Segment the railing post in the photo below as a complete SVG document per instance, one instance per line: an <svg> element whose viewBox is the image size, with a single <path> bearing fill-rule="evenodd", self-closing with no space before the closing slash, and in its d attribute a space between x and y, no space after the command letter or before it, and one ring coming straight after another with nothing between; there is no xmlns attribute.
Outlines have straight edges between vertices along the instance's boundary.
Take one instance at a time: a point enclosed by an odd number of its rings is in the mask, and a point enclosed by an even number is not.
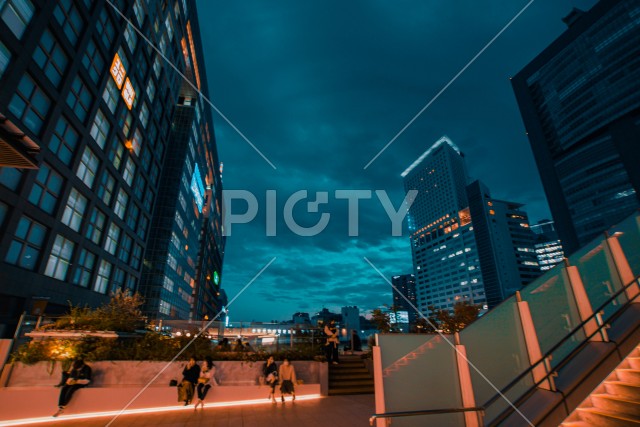
<svg viewBox="0 0 640 427"><path fill-rule="evenodd" d="M603 334L595 334L600 327L597 320L593 315L593 309L587 294L578 269L576 266L570 266L567 257L563 260L565 264L562 270L563 277L570 285L576 305L579 316L581 322L586 322L583 327L586 336L591 336L590 341L608 341L607 336Z"/></svg>
<svg viewBox="0 0 640 427"><path fill-rule="evenodd" d="M381 414L385 413L384 387L383 382L383 371L381 353L381 349L378 340L378 336L376 333L375 338L375 345L372 349L374 376L375 409L376 414ZM384 418L376 418L376 427L385 427L388 423L388 419Z"/></svg>
<svg viewBox="0 0 640 427"><path fill-rule="evenodd" d="M474 394L466 351L464 345L461 345L459 333L455 332L454 337L457 367L463 408L472 408L476 407ZM465 427L480 427L479 420L479 414L475 412L464 412L465 422Z"/></svg>
<svg viewBox="0 0 640 427"><path fill-rule="evenodd" d="M537 364L532 370L533 380L535 384L543 380L547 374L550 367L548 361L542 363L538 363L542 358L542 354L538 338L528 304L528 302L522 300L520 292L516 291L516 305L518 310L530 366ZM555 385L551 376L544 380L538 387L549 390L555 391Z"/></svg>
<svg viewBox="0 0 640 427"><path fill-rule="evenodd" d="M619 275L622 287L634 281L635 277L622 248L616 234L605 239L606 245L613 260L616 269ZM627 297L630 301L637 297L640 293L640 289L637 282L626 288L625 292Z"/></svg>

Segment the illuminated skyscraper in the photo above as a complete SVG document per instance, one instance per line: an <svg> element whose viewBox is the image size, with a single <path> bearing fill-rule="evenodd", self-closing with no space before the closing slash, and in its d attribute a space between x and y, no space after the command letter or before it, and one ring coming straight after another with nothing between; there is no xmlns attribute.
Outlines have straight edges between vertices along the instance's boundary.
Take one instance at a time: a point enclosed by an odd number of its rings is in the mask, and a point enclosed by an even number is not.
<svg viewBox="0 0 640 427"><path fill-rule="evenodd" d="M409 324L415 324L418 314L412 306L417 306L416 293L416 289L415 274L405 274L403 275L393 276L392 281L393 289L392 287L393 305L396 311L407 311L409 319Z"/></svg>
<svg viewBox="0 0 640 427"><path fill-rule="evenodd" d="M512 83L560 239L566 252L570 254L612 225L625 218L640 206L640 83L640 2L636 0L600 0L587 13L575 9L564 21L570 26L566 31L513 78Z"/></svg>
<svg viewBox="0 0 640 427"><path fill-rule="evenodd" d="M115 8L104 1L83 1L8 0L0 2L0 112L3 128L28 138L22 152L21 168L0 167L0 336L10 336L21 312L58 314L68 309L68 303L99 305L116 289L139 289L143 266L151 263L145 260L154 208L163 205L165 166L174 163L169 150L172 123L176 123L183 79L131 26L139 28L166 58L207 93L194 0L170 2L114 1ZM193 127L193 135L207 147L195 146L202 181L220 193L210 108L196 100L201 119ZM193 210L205 196L192 193L190 189L180 192L188 209ZM195 244L188 256L197 264L199 226L195 229L195 240L181 241L181 246Z"/></svg>

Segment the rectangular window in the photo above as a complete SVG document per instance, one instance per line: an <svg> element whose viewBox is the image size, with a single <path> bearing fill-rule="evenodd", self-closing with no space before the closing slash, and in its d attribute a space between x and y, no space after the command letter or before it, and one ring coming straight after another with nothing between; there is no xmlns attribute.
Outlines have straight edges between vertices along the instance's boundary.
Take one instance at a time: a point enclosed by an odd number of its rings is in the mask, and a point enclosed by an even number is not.
<svg viewBox="0 0 640 427"><path fill-rule="evenodd" d="M102 97L107 106L112 114L115 113L116 108L118 100L120 94L115 82L114 83L113 79L108 79Z"/></svg>
<svg viewBox="0 0 640 427"><path fill-rule="evenodd" d="M143 153L141 159L141 163L144 170L148 172L151 162L151 153L150 148L148 143L143 150Z"/></svg>
<svg viewBox="0 0 640 427"><path fill-rule="evenodd" d="M128 263L130 255L133 242L132 238L126 234L124 234L119 248L118 258L125 263Z"/></svg>
<svg viewBox="0 0 640 427"><path fill-rule="evenodd" d="M161 71L160 58L158 54L157 53L154 59L153 68L156 79L159 79L160 73Z"/></svg>
<svg viewBox="0 0 640 427"><path fill-rule="evenodd" d="M97 34L100 34L104 46L108 49L111 47L111 40L115 40L115 29L113 24L107 13L107 9L106 8L101 11L98 21L96 22Z"/></svg>
<svg viewBox="0 0 640 427"><path fill-rule="evenodd" d="M83 248L79 256L74 274L72 281L73 284L87 288L89 285L94 270L96 257L94 254Z"/></svg>
<svg viewBox="0 0 640 427"><path fill-rule="evenodd" d="M142 257L142 248L139 244L134 244L134 248L132 254L131 263L131 267L137 270L140 266L141 261Z"/></svg>
<svg viewBox="0 0 640 427"><path fill-rule="evenodd" d="M54 86L58 86L66 69L68 62L67 56L64 52L59 43L50 31L47 28L43 33L39 43L34 52L33 58L35 63L43 70L48 79L52 82Z"/></svg>
<svg viewBox="0 0 640 427"><path fill-rule="evenodd" d="M132 140L132 148L136 155L139 155L143 142L143 138L139 128L137 128L134 133Z"/></svg>
<svg viewBox="0 0 640 427"><path fill-rule="evenodd" d="M113 144L109 153L109 158L116 170L119 170L120 166L121 166L124 153L124 147L120 141L116 139Z"/></svg>
<svg viewBox="0 0 640 427"><path fill-rule="evenodd" d="M129 48L129 50L132 55L135 53L135 49L137 44L137 35L130 25L127 25L124 34L125 39Z"/></svg>
<svg viewBox="0 0 640 427"><path fill-rule="evenodd" d="M49 144L49 150L58 156L61 161L68 166L70 166L72 162L73 156L75 150L79 139L79 135L69 123L64 116L60 116L57 124Z"/></svg>
<svg viewBox="0 0 640 427"><path fill-rule="evenodd" d="M48 165L44 163L40 167L28 199L31 203L39 207L48 214L53 214L56 207L57 203L63 183L63 178Z"/></svg>
<svg viewBox="0 0 640 427"><path fill-rule="evenodd" d="M153 103L155 95L155 84L152 79L149 79L146 91L148 98L151 103Z"/></svg>
<svg viewBox="0 0 640 427"><path fill-rule="evenodd" d="M114 208L115 213L120 219L124 219L124 215L126 211L128 200L128 195L124 189L125 188L120 188L117 196L116 201Z"/></svg>
<svg viewBox="0 0 640 427"><path fill-rule="evenodd" d="M86 232L85 233L85 237L89 239L98 246L101 240L102 235L104 231L105 221L105 214L98 209L94 207L94 208L90 217Z"/></svg>
<svg viewBox="0 0 640 427"><path fill-rule="evenodd" d="M113 255L115 255L120 234L120 229L113 221L110 225L105 242L104 249Z"/></svg>
<svg viewBox="0 0 640 427"><path fill-rule="evenodd" d="M74 188L71 191L67 200L66 206L62 216L61 222L77 232L80 230L83 217L87 203L87 199Z"/></svg>
<svg viewBox="0 0 640 427"><path fill-rule="evenodd" d="M138 175L134 185L134 192L137 198L141 201L143 200L144 193L146 185L146 180L140 175Z"/></svg>
<svg viewBox="0 0 640 427"><path fill-rule="evenodd" d="M78 75L76 77L67 96L66 103L74 112L80 121L84 123L91 108L93 101L93 97L87 87Z"/></svg>
<svg viewBox="0 0 640 427"><path fill-rule="evenodd" d="M112 265L108 262L106 260L102 260L99 266L97 275L93 290L100 293L105 294L108 288L108 284L112 269Z"/></svg>
<svg viewBox="0 0 640 427"><path fill-rule="evenodd" d="M106 205L109 206L114 192L115 183L115 179L109 172L105 171L102 175L100 180L100 184L98 188L97 194Z"/></svg>
<svg viewBox="0 0 640 427"><path fill-rule="evenodd" d="M98 109L96 114L94 120L90 133L98 145L103 149L105 145L106 139L110 129L110 124L101 109Z"/></svg>
<svg viewBox="0 0 640 427"><path fill-rule="evenodd" d="M146 128L148 124L149 118L149 110L146 102L144 102L142 106L140 111L139 118L144 128Z"/></svg>
<svg viewBox="0 0 640 427"><path fill-rule="evenodd" d="M137 235L143 240L145 240L146 236L147 228L148 228L149 220L146 215L145 216L144 214L140 216L138 226Z"/></svg>
<svg viewBox="0 0 640 427"><path fill-rule="evenodd" d="M0 2L0 16L5 23L16 37L20 40L33 15L34 11L34 6L30 0L4 0Z"/></svg>
<svg viewBox="0 0 640 427"><path fill-rule="evenodd" d="M128 109L122 109L119 115L118 122L119 125L122 129L123 135L124 133L125 138L128 138L130 132L132 120L133 117L131 113Z"/></svg>
<svg viewBox="0 0 640 427"><path fill-rule="evenodd" d="M22 78L9 104L9 110L35 134L39 134L43 123L49 110L51 104L50 100L44 93L35 83L33 79L26 73Z"/></svg>
<svg viewBox="0 0 640 427"><path fill-rule="evenodd" d="M120 289L124 288L125 281L125 277L126 275L124 271L119 268L116 267L113 274L111 282L111 292L114 292Z"/></svg>
<svg viewBox="0 0 640 427"><path fill-rule="evenodd" d="M57 235L50 254L44 274L48 276L62 281L66 280L67 274L72 256L73 255L74 243L60 235Z"/></svg>
<svg viewBox="0 0 640 427"><path fill-rule="evenodd" d="M134 232L136 229L137 223L140 211L139 207L134 203L131 203L127 217L127 224Z"/></svg>
<svg viewBox="0 0 640 427"><path fill-rule="evenodd" d="M136 284L137 280L135 276L131 274L130 273L127 277L125 285L127 289L129 289L133 294L133 292L136 288Z"/></svg>
<svg viewBox="0 0 640 427"><path fill-rule="evenodd" d="M167 34L170 41L173 37L173 27L170 16L168 13L167 16L165 20L165 25L167 32Z"/></svg>
<svg viewBox="0 0 640 427"><path fill-rule="evenodd" d="M4 44L0 41L0 76L1 78L3 74L6 69L7 68L11 58L11 54Z"/></svg>
<svg viewBox="0 0 640 427"><path fill-rule="evenodd" d="M153 204L154 195L152 191L151 192L149 188L145 193L143 204L143 205L145 209L146 210L150 212L152 210Z"/></svg>
<svg viewBox="0 0 640 427"><path fill-rule="evenodd" d="M74 5L72 0L60 0L54 11L54 16L60 25L71 44L75 46L84 27L84 23L76 6Z"/></svg>
<svg viewBox="0 0 640 427"><path fill-rule="evenodd" d="M139 27L142 27L143 21L144 23L145 11L141 0L135 0L133 7L134 11L138 24Z"/></svg>
<svg viewBox="0 0 640 427"><path fill-rule="evenodd" d="M12 190L16 190L20 183L23 173L21 170L15 168L9 167L0 167L0 184L1 184Z"/></svg>
<svg viewBox="0 0 640 427"><path fill-rule="evenodd" d="M123 172L123 177L126 183L131 186L132 185L135 174L136 167L132 157L129 157L126 162L124 171Z"/></svg>
<svg viewBox="0 0 640 427"><path fill-rule="evenodd" d="M94 40L92 38L88 44L82 59L82 63L89 75L94 84L98 84L100 80L101 75L105 68L105 61L98 48Z"/></svg>
<svg viewBox="0 0 640 427"><path fill-rule="evenodd" d="M87 145L84 151L80 162L77 169L76 175L91 189L99 166L99 159Z"/></svg>
<svg viewBox="0 0 640 427"><path fill-rule="evenodd" d="M32 220L28 217L22 216L17 226L14 238L10 244L9 249L5 258L5 262L30 270L35 270L45 236L46 232L46 228L42 225Z"/></svg>

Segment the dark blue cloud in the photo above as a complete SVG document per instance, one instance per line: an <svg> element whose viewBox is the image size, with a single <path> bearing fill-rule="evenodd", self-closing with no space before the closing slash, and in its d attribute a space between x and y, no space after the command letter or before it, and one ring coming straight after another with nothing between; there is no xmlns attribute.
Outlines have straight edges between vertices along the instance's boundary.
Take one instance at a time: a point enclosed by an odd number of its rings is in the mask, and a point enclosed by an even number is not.
<svg viewBox="0 0 640 427"><path fill-rule="evenodd" d="M390 302L391 292L384 280L362 259L366 256L388 276L411 272L411 257L407 239L391 236L390 222L376 198L360 202L360 237L348 237L346 200L332 200L335 189L385 189L396 204L404 197L400 173L441 135L448 134L466 154L470 176L486 181L494 197L524 202L533 221L550 215L510 84L509 79L565 29L561 20L573 7L590 8L594 0L535 2L367 171L362 168L527 2L523 1L452 2L412 0L390 1L258 1L226 2L206 0L198 3L211 99L248 138L278 167L274 170L219 117L214 117L220 159L225 163L224 187L251 190L263 202L265 190L277 189L279 201L278 237L265 237L263 203L257 221L244 225L236 225L227 245L223 285L232 297L275 255L278 260L241 296L231 310L232 319L285 319L297 310L316 311L324 306L333 308L355 304L367 310ZM320 210L332 213L332 221L325 232L315 237L299 237L285 229L281 207L287 196L300 189L330 192L330 204ZM300 223L313 224L319 214L299 215Z"/></svg>

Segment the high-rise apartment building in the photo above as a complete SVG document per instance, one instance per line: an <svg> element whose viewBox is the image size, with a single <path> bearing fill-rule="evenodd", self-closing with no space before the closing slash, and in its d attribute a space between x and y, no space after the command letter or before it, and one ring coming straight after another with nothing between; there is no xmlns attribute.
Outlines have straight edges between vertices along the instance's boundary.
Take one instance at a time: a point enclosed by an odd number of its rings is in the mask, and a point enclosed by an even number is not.
<svg viewBox="0 0 640 427"><path fill-rule="evenodd" d="M20 312L37 309L55 315L67 310L69 303L95 305L105 302L114 289L139 289L147 248L156 205L163 205L165 166L172 164L172 127L177 123L183 79L166 61L191 77L198 88L207 92L194 0L152 2L119 0L110 4L103 0L8 0L0 2L0 119L15 141L3 142L3 149L10 144L21 162L3 162L0 175L0 336L11 335ZM197 98L194 114L203 116L191 122L197 155L190 154L194 171L196 159L211 157L212 161L198 163L201 179L220 193L210 109ZM199 227L187 236L179 236L181 248L189 244L189 258L197 265ZM205 192L180 191L188 208L199 204ZM133 25L152 42L159 52L142 38ZM183 289L191 298L194 294L192 286ZM190 312L185 306L179 306L180 315ZM182 271L181 280L192 282ZM208 182L205 176L215 176Z"/></svg>
<svg viewBox="0 0 640 427"><path fill-rule="evenodd" d="M528 215L522 208L522 204L495 199L491 197L489 189L480 181L475 181L467 187L471 217L477 244L484 286L489 307L493 307L539 276L540 272L534 246L535 236L529 227Z"/></svg>
<svg viewBox="0 0 640 427"><path fill-rule="evenodd" d="M447 137L442 137L401 174L404 179L405 191L418 190L408 213L412 255L416 285L417 308L426 315L430 306L440 309L451 309L457 301L466 301L486 307L487 302L480 268L480 264L466 192L468 178L463 154L455 144Z"/></svg>
<svg viewBox="0 0 640 427"><path fill-rule="evenodd" d="M513 78L512 83L560 239L565 250L569 254L612 225L623 219L640 206L640 92L640 0L600 0L587 13L575 9L564 21L570 26L566 31Z"/></svg>
<svg viewBox="0 0 640 427"><path fill-rule="evenodd" d="M564 257L564 253L561 241L559 239L553 221L547 220L541 220L536 224L531 226L532 232L536 235L535 248L536 254L541 272L547 271L563 261Z"/></svg>
<svg viewBox="0 0 640 427"><path fill-rule="evenodd" d="M396 275L392 277L392 288L393 306L396 311L406 311L408 315L409 324L415 324L418 314L414 307L417 307L415 274Z"/></svg>

